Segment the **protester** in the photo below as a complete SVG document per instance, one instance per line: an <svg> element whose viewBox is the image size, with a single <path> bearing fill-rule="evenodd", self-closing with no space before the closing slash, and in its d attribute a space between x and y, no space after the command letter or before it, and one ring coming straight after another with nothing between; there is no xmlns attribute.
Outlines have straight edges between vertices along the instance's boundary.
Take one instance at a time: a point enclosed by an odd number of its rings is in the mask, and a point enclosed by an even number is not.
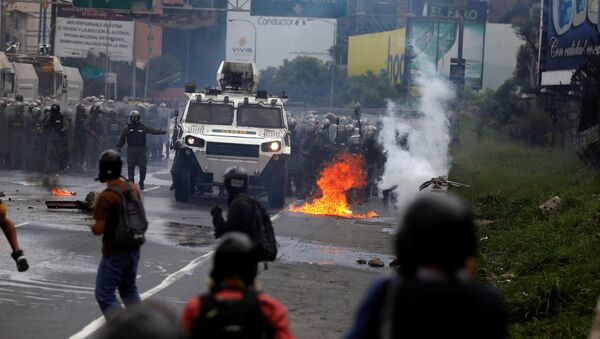
<svg viewBox="0 0 600 339"><path fill-rule="evenodd" d="M129 308L118 314L109 322L100 329L96 339L184 339L186 337L182 329L179 325L176 315L169 309L160 303L152 301L145 301Z"/></svg>
<svg viewBox="0 0 600 339"><path fill-rule="evenodd" d="M215 237L218 238L224 234L231 231L236 231L245 233L256 243L260 261L271 261L275 260L277 253L277 249L275 237L271 220L268 214L259 202L247 195L248 183L248 176L247 171L243 168L235 166L227 169L224 175L224 185L228 193L228 202L229 208L226 222L222 216L222 209L216 205L211 211L213 218Z"/></svg>
<svg viewBox="0 0 600 339"><path fill-rule="evenodd" d="M7 208L5 204L0 199L0 226L12 250L11 256L15 261L19 272L23 272L28 270L29 266L26 258L23 251L19 246L17 237L16 228L12 220L7 217Z"/></svg>
<svg viewBox="0 0 600 339"><path fill-rule="evenodd" d="M476 239L474 222L470 211L460 199L452 195L431 195L422 195L408 207L396 240L396 248L399 266L398 271L393 277L377 280L371 287L358 311L357 318L346 339L366 338L505 338L507 334L507 317L501 297L489 287L477 283L473 279L475 269Z"/></svg>
<svg viewBox="0 0 600 339"><path fill-rule="evenodd" d="M124 245L124 241L118 241L119 228L123 226L123 199L133 199L141 204L141 198L135 184L121 179L122 161L119 153L113 150L107 150L101 154L99 162L99 181L106 184L107 188L97 198L94 213L95 223L92 227L92 232L96 235L103 235L102 242L102 258L97 272L95 295L101 309L106 318L110 318L115 312L121 309L120 304L115 295L115 290L118 289L121 299L128 306L141 300L136 283L137 268L140 256L140 244Z"/></svg>
<svg viewBox="0 0 600 339"><path fill-rule="evenodd" d="M215 253L213 267L210 275L209 292L201 296L192 298L185 306L181 319L184 330L193 338L271 338L280 339L293 338L289 325L286 308L275 299L257 290L255 284L258 262L258 258L255 245L246 234L239 232L230 232L221 238Z"/></svg>

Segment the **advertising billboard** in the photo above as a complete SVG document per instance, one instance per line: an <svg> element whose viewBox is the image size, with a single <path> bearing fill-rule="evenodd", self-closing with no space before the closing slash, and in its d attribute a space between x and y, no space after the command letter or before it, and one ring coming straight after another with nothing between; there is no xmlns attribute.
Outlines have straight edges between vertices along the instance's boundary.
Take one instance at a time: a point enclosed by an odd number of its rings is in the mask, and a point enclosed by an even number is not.
<svg viewBox="0 0 600 339"><path fill-rule="evenodd" d="M103 54L108 53L110 61L132 61L134 23L127 14L86 9L75 8L70 6L58 5L56 17L54 54L59 57L86 58L89 53Z"/></svg>
<svg viewBox="0 0 600 339"><path fill-rule="evenodd" d="M326 18L341 18L347 16L347 0L329 0L323 1L291 0L252 0L251 15L273 16L301 17Z"/></svg>
<svg viewBox="0 0 600 339"><path fill-rule="evenodd" d="M391 31L359 35L349 37L348 54L348 76L364 75L370 72L376 75L387 76L391 83L397 84L401 82L404 68L405 37L406 33L405 29L399 29Z"/></svg>
<svg viewBox="0 0 600 339"><path fill-rule="evenodd" d="M587 56L596 55L600 55L600 43L598 13L599 0L549 0L547 3L549 4L547 22L547 32L548 36L546 50L546 62L545 71L573 70L584 64Z"/></svg>
<svg viewBox="0 0 600 339"><path fill-rule="evenodd" d="M418 73L423 64L419 62L419 58L424 58L434 67L436 72L446 77L450 77L451 69L451 59L458 58L459 24L457 20L438 19L438 17L456 17L456 9L446 4L437 5L433 3L425 9L428 16L410 18L410 44L414 47L417 58L410 65L411 77ZM486 20L487 22L487 2L469 1L464 13L463 56L465 60L465 85L477 89L482 88L484 51Z"/></svg>
<svg viewBox="0 0 600 339"><path fill-rule="evenodd" d="M243 62L256 62L258 69L262 70L270 66L277 67L283 64L284 60L292 60L299 56L311 56L327 62L332 60L330 50L334 44L335 20L325 19L314 19L264 16L252 16L246 12L227 12L226 58L228 61Z"/></svg>

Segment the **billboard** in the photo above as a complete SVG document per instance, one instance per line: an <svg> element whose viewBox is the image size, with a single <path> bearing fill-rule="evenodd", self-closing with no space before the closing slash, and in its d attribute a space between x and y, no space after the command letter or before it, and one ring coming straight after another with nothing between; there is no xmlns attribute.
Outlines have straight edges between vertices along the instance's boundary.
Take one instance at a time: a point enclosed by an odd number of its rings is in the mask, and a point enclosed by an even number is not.
<svg viewBox="0 0 600 339"><path fill-rule="evenodd" d="M459 27L458 21L434 18L435 17L456 17L456 9L446 4L437 5L434 3L425 8L426 14L432 16L415 17L410 19L410 43L415 49L417 56L416 62L412 61L410 67L412 77L420 70L419 57L423 57L433 65L437 73L450 78L451 60L458 57ZM463 56L465 60L465 85L477 89L482 88L485 33L487 14L487 2L469 1L464 13Z"/></svg>
<svg viewBox="0 0 600 339"><path fill-rule="evenodd" d="M227 12L226 60L238 62L256 62L258 69L262 70L270 66L277 67L283 64L283 60L292 60L299 56L312 56L324 61L331 61L330 50L334 44L335 20L323 19L314 19L282 17L258 16L252 16L246 12Z"/></svg>
<svg viewBox="0 0 600 339"><path fill-rule="evenodd" d="M59 57L86 58L89 53L108 54L111 61L122 61L131 62L134 39L133 33L134 29L134 23L127 14L86 9L74 8L70 6L58 5L56 17L54 54Z"/></svg>
<svg viewBox="0 0 600 339"><path fill-rule="evenodd" d="M307 0L253 0L251 6L251 15L273 16L300 17L306 18L308 17L319 18L341 18L347 16L347 0L305 1Z"/></svg>
<svg viewBox="0 0 600 339"><path fill-rule="evenodd" d="M548 0L549 4L547 22L547 33L546 62L545 71L569 70L573 70L584 64L587 56L600 55L600 45L598 11L599 0Z"/></svg>
<svg viewBox="0 0 600 339"><path fill-rule="evenodd" d="M387 76L392 83L397 84L401 82L404 68L405 37L406 33L404 28L391 31L359 35L349 37L348 50L348 75L351 76L363 75L371 72L376 75Z"/></svg>

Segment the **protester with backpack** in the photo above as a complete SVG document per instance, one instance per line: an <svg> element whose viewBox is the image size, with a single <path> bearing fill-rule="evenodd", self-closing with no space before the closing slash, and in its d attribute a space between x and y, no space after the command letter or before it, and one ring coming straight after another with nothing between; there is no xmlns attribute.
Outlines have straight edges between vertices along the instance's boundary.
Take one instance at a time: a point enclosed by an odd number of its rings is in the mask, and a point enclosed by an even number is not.
<svg viewBox="0 0 600 339"><path fill-rule="evenodd" d="M224 186L228 193L228 203L229 207L226 222L222 216L222 209L216 205L211 211L213 218L215 237L218 238L224 234L231 231L236 231L245 233L256 243L259 261L275 261L277 253L277 246L272 223L269 215L259 202L253 199L246 194L248 187L248 176L247 171L243 168L236 166L226 170L224 176Z"/></svg>
<svg viewBox="0 0 600 339"><path fill-rule="evenodd" d="M137 268L140 256L140 248L145 240L145 234L148 224L139 192L134 183L126 181L121 177L122 163L119 153L113 150L107 150L101 154L99 161L99 182L106 183L107 187L97 198L94 211L95 223L92 227L92 232L96 235L103 235L102 242L102 257L97 273L95 295L101 309L107 319L122 307L114 294L117 288L124 305L128 306L141 300L136 283Z"/></svg>
<svg viewBox="0 0 600 339"><path fill-rule="evenodd" d="M221 238L218 246L215 252L213 268L211 272L209 285L210 291L206 294L192 298L186 305L182 314L182 326L191 338L219 339L223 338L232 339L236 338L255 339L288 339L293 337L289 327L289 322L286 308L272 297L258 291L255 286L255 278L257 273L258 257L256 246L246 234L239 232L229 232Z"/></svg>
<svg viewBox="0 0 600 339"><path fill-rule="evenodd" d="M474 221L470 210L458 197L451 195L428 194L420 197L409 205L396 239L396 249L399 266L397 274L377 280L373 283L360 307L354 324L346 339L397 338L461 338L470 339L507 337L507 314L501 297L493 288L474 281L477 240Z"/></svg>

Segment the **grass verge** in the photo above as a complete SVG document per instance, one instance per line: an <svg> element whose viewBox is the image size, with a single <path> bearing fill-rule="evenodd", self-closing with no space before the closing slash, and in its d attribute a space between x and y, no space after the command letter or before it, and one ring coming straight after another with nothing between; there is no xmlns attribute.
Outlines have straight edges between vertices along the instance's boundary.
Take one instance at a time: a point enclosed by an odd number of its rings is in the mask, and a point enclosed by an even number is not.
<svg viewBox="0 0 600 339"><path fill-rule="evenodd" d="M470 184L471 188L462 188L456 192L472 204L478 221L480 243L479 276L497 287L505 297L511 321L510 333L513 338L531 337L542 338L579 338L588 336L594 309L600 290L600 177L597 172L585 167L573 152L536 149L489 139L477 142L472 134L464 133L462 147L453 153L453 168L450 174L452 180ZM537 207L553 196L560 196L561 202L559 211L543 215Z"/></svg>

